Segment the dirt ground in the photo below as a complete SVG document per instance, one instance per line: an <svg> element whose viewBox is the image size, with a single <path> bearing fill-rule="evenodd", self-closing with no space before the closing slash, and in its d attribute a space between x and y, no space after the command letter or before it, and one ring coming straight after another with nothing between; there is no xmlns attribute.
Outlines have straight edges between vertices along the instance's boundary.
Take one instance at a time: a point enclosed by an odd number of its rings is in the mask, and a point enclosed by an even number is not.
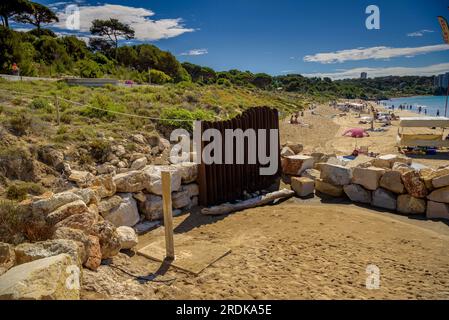
<svg viewBox="0 0 449 320"><path fill-rule="evenodd" d="M280 126L281 143L288 141L302 143L304 146L304 152L314 152L335 153L338 155L347 155L351 154L355 147L367 146L370 152L385 154L397 154L396 139L398 128L398 121L393 121L392 126L386 127L384 132L370 132L370 136L362 139L356 139L342 136L344 131L351 128L362 128L369 129L371 124L359 124L358 114L354 113L348 113L342 117L338 116L341 112L330 107L326 106L319 106L313 115L310 110L305 112L304 117L300 117L301 121L310 126L290 125L289 118L282 122ZM413 156L414 161L430 167L437 168L441 166L449 164L449 152L442 152L435 156ZM418 115L409 111L395 111L395 114L404 117ZM379 111L383 111L383 107L378 105L374 105ZM411 133L424 129L411 129L407 129ZM380 128L381 124L375 122L375 128ZM360 116L369 116L367 113ZM438 132L442 131L438 128Z"/></svg>

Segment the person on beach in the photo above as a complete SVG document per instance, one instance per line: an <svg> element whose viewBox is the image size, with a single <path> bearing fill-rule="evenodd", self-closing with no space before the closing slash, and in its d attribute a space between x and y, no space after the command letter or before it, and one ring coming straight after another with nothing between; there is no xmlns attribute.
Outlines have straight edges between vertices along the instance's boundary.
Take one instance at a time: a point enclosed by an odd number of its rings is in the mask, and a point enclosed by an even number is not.
<svg viewBox="0 0 449 320"><path fill-rule="evenodd" d="M440 115L440 111L438 108L436 115L438 118Z"/></svg>

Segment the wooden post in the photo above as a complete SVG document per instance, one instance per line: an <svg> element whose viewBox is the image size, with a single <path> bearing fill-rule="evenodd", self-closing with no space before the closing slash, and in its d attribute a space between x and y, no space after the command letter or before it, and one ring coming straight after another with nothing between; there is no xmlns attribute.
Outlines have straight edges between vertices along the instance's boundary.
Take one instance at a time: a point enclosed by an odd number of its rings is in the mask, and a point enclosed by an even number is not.
<svg viewBox="0 0 449 320"><path fill-rule="evenodd" d="M171 259L175 259L174 247L173 232L172 211L171 188L171 173L168 171L161 171L162 179L163 202L164 224L165 230L166 252L166 258Z"/></svg>
<svg viewBox="0 0 449 320"><path fill-rule="evenodd" d="M60 118L59 103L58 98L59 97L55 96L55 104L57 116L57 123L59 127L60 124Z"/></svg>

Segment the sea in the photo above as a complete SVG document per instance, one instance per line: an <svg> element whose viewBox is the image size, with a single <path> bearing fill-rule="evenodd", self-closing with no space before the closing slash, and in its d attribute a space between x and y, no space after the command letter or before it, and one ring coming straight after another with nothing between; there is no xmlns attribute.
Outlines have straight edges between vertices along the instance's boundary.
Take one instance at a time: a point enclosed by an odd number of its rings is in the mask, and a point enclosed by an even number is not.
<svg viewBox="0 0 449 320"><path fill-rule="evenodd" d="M412 97L394 98L387 100L381 101L381 105L382 104L388 107L394 106L396 111L400 105L405 105L409 106L412 105L412 109L408 111L418 113L420 105L422 109L421 115L425 115L425 110L427 110L427 116L436 116L439 109L440 116L444 116L445 112L446 96L414 96ZM449 105L447 115L449 117Z"/></svg>

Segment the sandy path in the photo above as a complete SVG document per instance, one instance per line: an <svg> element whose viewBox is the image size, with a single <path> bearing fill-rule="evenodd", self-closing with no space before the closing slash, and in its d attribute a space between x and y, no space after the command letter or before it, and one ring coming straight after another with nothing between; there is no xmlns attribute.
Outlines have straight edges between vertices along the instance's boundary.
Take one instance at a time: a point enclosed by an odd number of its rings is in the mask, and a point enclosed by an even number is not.
<svg viewBox="0 0 449 320"><path fill-rule="evenodd" d="M141 286L120 271L108 270L110 278L117 282L128 284L110 288L96 287L96 293L84 291L83 298L130 297L157 299L370 299L449 299L449 227L441 222L412 220L346 204L333 204L315 203L316 199L310 203L293 199L278 205L248 210L225 217L214 218L202 216L196 213L176 218L177 232L185 232L195 239L207 239L212 242L226 244L232 249L231 253L214 264L197 277L173 269L163 272L165 278L177 277L172 285L149 283ZM138 256L128 259L118 258L126 268L142 274L158 270L162 265ZM381 269L380 290L366 290L366 266L373 263ZM161 228L141 238L141 246L155 238L163 236Z"/></svg>

